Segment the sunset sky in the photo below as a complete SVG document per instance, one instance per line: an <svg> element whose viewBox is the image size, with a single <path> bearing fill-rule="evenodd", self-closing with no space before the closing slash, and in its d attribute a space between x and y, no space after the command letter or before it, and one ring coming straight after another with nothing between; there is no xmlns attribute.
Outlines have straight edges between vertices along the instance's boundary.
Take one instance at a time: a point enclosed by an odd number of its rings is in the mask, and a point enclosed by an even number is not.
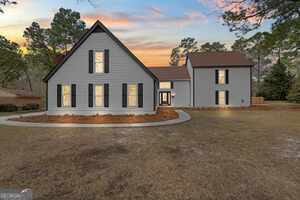
<svg viewBox="0 0 300 200"><path fill-rule="evenodd" d="M228 27L224 26L220 18L223 8L220 7L222 0L149 0L145 1L139 0L111 0L107 1L101 0L89 0L93 3L88 3L88 0L16 0L19 4L9 6L4 8L5 13L0 15L0 34L24 46L25 42L22 36L24 29L30 25L33 21L39 22L42 27L48 27L54 15L60 7L69 8L80 12L82 19L86 22L88 27L92 25L98 18L101 21L127 46L148 66L167 65L169 56L172 48L174 48L181 39L188 36L196 38L200 43L218 41L225 43L230 46L236 38L234 33L230 33ZM271 29L269 23L265 23L259 31Z"/></svg>

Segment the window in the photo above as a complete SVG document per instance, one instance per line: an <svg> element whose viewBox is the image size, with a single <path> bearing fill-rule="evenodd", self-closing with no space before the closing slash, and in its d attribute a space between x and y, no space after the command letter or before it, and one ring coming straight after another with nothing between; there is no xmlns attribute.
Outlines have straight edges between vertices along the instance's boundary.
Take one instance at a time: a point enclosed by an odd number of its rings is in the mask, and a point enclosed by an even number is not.
<svg viewBox="0 0 300 200"><path fill-rule="evenodd" d="M62 96L63 100L63 106L66 107L70 107L71 105L71 89L70 85L64 85L62 88L63 98Z"/></svg>
<svg viewBox="0 0 300 200"><path fill-rule="evenodd" d="M168 82L160 82L159 85L160 89L171 89L171 82L170 81Z"/></svg>
<svg viewBox="0 0 300 200"><path fill-rule="evenodd" d="M104 105L104 90L103 85L95 85L95 106L98 107L103 107Z"/></svg>
<svg viewBox="0 0 300 200"><path fill-rule="evenodd" d="M221 84L225 84L225 70L219 70L219 75L218 79L219 79L218 83Z"/></svg>
<svg viewBox="0 0 300 200"><path fill-rule="evenodd" d="M135 84L129 84L128 87L128 106L131 107L136 107L137 105L137 85Z"/></svg>
<svg viewBox="0 0 300 200"><path fill-rule="evenodd" d="M219 105L223 106L226 105L226 95L225 91L219 91Z"/></svg>
<svg viewBox="0 0 300 200"><path fill-rule="evenodd" d="M104 52L102 51L95 51L95 73L104 73Z"/></svg>

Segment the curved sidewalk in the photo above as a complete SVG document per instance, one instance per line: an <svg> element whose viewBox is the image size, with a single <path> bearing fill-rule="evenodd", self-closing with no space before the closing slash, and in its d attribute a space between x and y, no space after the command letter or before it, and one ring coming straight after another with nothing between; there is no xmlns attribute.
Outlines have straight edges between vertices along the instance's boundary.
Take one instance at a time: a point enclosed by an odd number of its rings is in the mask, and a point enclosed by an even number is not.
<svg viewBox="0 0 300 200"><path fill-rule="evenodd" d="M191 118L189 114L181 110L176 110L179 116L179 118L171 120L157 122L139 123L135 123L129 124L125 123L113 124L83 124L61 123L37 123L25 122L11 121L8 119L17 118L22 116L24 117L29 116L33 116L45 114L45 112L33 113L8 116L6 116L0 117L0 125L14 126L25 127L34 127L55 128L64 128L62 127L71 128L120 128L141 127L149 127L158 126L173 125L185 122L190 120Z"/></svg>

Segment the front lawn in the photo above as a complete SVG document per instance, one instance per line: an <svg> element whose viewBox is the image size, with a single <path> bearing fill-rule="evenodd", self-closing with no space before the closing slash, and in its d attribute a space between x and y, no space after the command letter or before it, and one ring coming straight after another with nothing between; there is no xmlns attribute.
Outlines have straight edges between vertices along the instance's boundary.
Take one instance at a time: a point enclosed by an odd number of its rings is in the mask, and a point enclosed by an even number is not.
<svg viewBox="0 0 300 200"><path fill-rule="evenodd" d="M291 109L259 110L225 110L221 111L207 110L198 111L188 110L193 119L189 122L173 126L141 128L30 128L0 126L0 188L32 188L35 199L70 199L74 200L85 199L168 199L172 200L225 199L272 199L276 200L289 199L300 199L300 111Z"/></svg>

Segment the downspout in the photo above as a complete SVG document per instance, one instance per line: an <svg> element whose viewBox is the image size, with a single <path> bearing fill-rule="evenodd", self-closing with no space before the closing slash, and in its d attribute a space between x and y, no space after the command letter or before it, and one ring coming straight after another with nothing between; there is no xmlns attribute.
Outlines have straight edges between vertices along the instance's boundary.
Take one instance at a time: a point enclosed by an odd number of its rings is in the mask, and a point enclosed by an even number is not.
<svg viewBox="0 0 300 200"><path fill-rule="evenodd" d="M252 78L252 72L253 66L251 66L250 69L250 106L252 106L252 94L253 96L252 92L253 93L252 91L253 87L252 89L253 85L252 81L253 83Z"/></svg>
<svg viewBox="0 0 300 200"><path fill-rule="evenodd" d="M46 111L48 111L48 80L46 83Z"/></svg>
<svg viewBox="0 0 300 200"><path fill-rule="evenodd" d="M157 101L156 95L157 91L156 93L156 80L154 80L153 91L153 110L156 111L156 99Z"/></svg>
<svg viewBox="0 0 300 200"><path fill-rule="evenodd" d="M193 69L193 85L192 83L193 90L192 88L193 92L193 107L195 107L195 76L194 67Z"/></svg>

